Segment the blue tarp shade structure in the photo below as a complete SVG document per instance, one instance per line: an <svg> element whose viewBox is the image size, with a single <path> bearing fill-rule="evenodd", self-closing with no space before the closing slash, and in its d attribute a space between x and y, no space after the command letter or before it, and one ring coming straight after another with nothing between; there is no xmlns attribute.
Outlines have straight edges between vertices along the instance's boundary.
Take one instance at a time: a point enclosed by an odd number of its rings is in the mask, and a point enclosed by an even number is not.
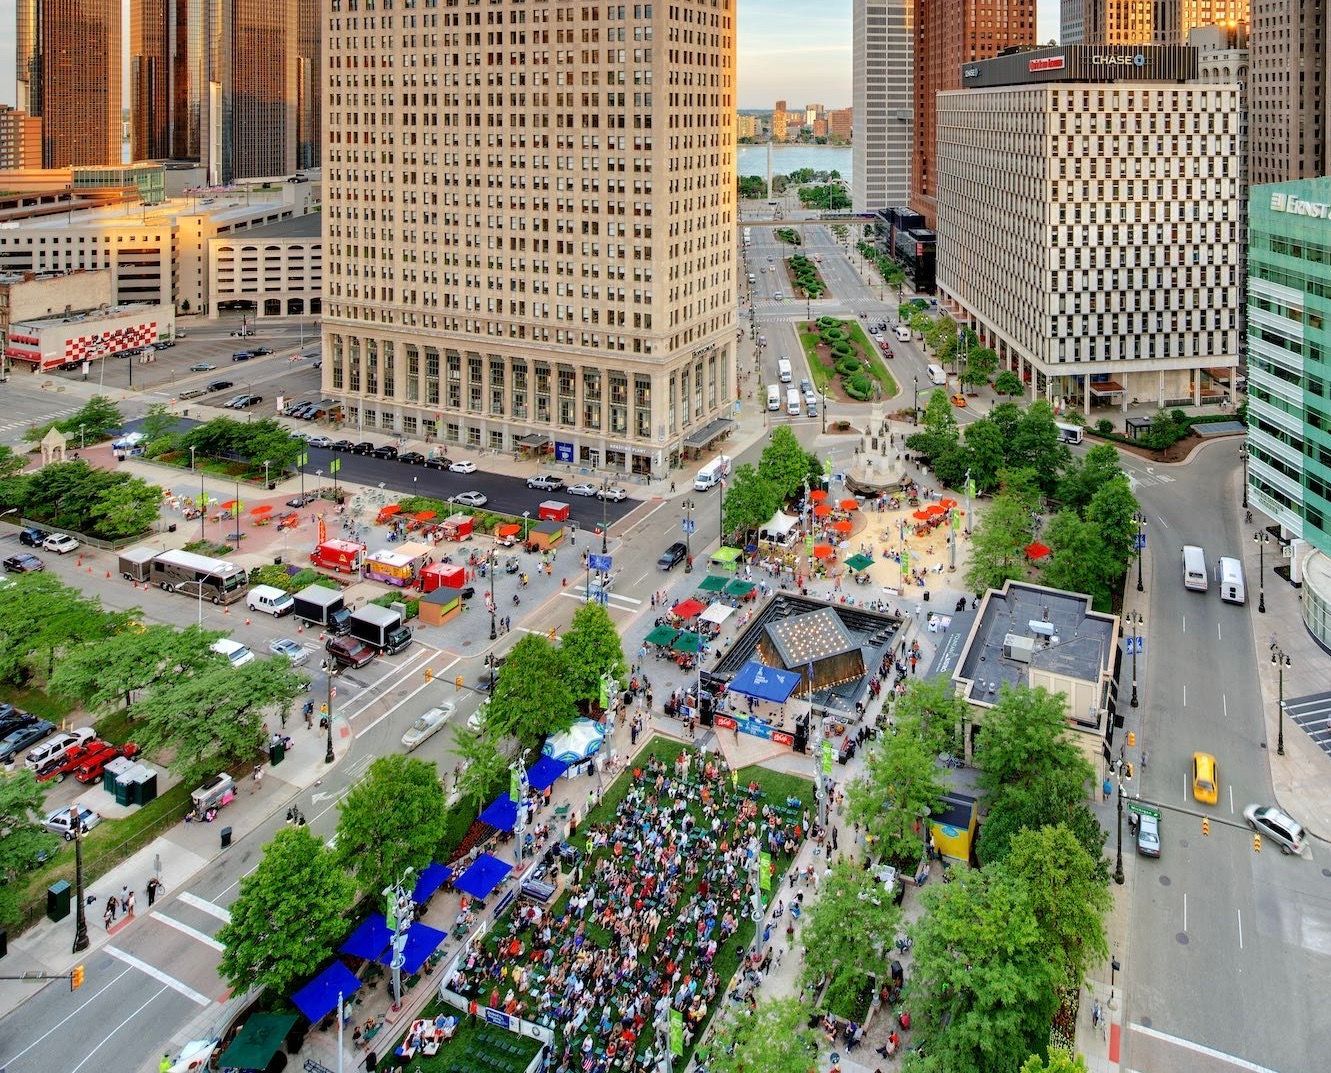
<svg viewBox="0 0 1331 1073"><path fill-rule="evenodd" d="M347 938L339 949L339 952L368 960L374 960L386 949L392 939L392 933L383 914L375 913L367 919Z"/></svg>
<svg viewBox="0 0 1331 1073"><path fill-rule="evenodd" d="M504 879L512 869L512 865L489 854L481 854L472 866L455 881L456 888L473 897L480 899L487 897Z"/></svg>
<svg viewBox="0 0 1331 1073"><path fill-rule="evenodd" d="M305 986L291 996L291 1001L312 1023L316 1023L325 1016L336 1009L340 993L344 1000L360 988L361 983L341 961L334 961Z"/></svg>
<svg viewBox="0 0 1331 1073"><path fill-rule="evenodd" d="M769 667L755 661L750 661L743 665L729 685L729 691L775 703L784 703L799 685L801 675L786 670Z"/></svg>
<svg viewBox="0 0 1331 1073"><path fill-rule="evenodd" d="M568 765L551 757L543 756L527 771L527 780L531 789L536 792L542 792L552 786L557 779L566 773Z"/></svg>
<svg viewBox="0 0 1331 1073"><path fill-rule="evenodd" d="M452 869L437 863L432 863L424 869L417 881L412 896L413 903L422 903L429 899L435 892L452 877Z"/></svg>
<svg viewBox="0 0 1331 1073"><path fill-rule="evenodd" d="M446 940L446 933L419 923L415 923L408 929L402 972L406 975L412 975L418 972L427 959ZM378 960L385 965L391 965L392 953L391 949L383 953Z"/></svg>
<svg viewBox="0 0 1331 1073"><path fill-rule="evenodd" d="M489 805L478 817L480 821L502 831L512 831L516 825L517 813L517 803L510 799L506 790Z"/></svg>

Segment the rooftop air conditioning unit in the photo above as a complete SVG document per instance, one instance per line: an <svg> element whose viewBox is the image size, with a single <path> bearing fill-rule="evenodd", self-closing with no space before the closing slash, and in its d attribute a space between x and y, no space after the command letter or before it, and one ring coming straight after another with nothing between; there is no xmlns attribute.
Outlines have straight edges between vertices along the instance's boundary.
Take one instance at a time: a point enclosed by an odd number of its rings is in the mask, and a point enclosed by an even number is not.
<svg viewBox="0 0 1331 1073"><path fill-rule="evenodd" d="M1013 634L1009 634L1004 637L1003 648L1004 657L1020 663L1030 664L1035 644L1034 638Z"/></svg>

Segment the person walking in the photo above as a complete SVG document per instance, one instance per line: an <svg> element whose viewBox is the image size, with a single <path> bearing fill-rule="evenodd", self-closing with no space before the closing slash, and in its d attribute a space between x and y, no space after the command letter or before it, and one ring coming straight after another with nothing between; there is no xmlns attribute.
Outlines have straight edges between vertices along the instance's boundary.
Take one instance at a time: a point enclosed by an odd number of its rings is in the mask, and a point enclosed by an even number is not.
<svg viewBox="0 0 1331 1073"><path fill-rule="evenodd" d="M125 914L126 918L134 916L136 896L135 891L129 890L124 899Z"/></svg>
<svg viewBox="0 0 1331 1073"><path fill-rule="evenodd" d="M252 795L259 791L261 787L263 775L262 766L256 765L253 771L251 793Z"/></svg>
<svg viewBox="0 0 1331 1073"><path fill-rule="evenodd" d="M170 1073L173 1065L169 1052L164 1053L158 1068L160 1073Z"/></svg>
<svg viewBox="0 0 1331 1073"><path fill-rule="evenodd" d="M146 886L147 903L150 908L154 905L155 901L160 889L161 884L158 878L154 876L150 878Z"/></svg>
<svg viewBox="0 0 1331 1073"><path fill-rule="evenodd" d="M104 923L107 930L109 931L116 918L116 901L114 895L107 897L104 913Z"/></svg>

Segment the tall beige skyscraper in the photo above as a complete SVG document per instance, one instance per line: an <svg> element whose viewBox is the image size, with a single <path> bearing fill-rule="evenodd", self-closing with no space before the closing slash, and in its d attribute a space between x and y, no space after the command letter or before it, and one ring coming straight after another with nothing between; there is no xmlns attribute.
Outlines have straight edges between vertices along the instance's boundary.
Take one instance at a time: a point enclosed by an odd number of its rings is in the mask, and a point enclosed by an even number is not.
<svg viewBox="0 0 1331 1073"><path fill-rule="evenodd" d="M1321 176L1331 171L1328 148L1331 144L1331 111L1328 107L1328 59L1327 36L1328 0L1253 0L1249 44L1250 73L1249 104L1249 182L1254 185Z"/></svg>
<svg viewBox="0 0 1331 1073"><path fill-rule="evenodd" d="M382 429L472 450L552 452L556 459L619 474L657 474L728 433L736 391L735 1L713 0L612 4L495 0L483 6L421 8L408 20L333 10L327 15L324 43L324 390L345 402L351 427Z"/></svg>
<svg viewBox="0 0 1331 1073"><path fill-rule="evenodd" d="M121 56L122 26L120 0L17 0L16 57L19 108L42 120L42 166L53 169L73 165L119 163L121 156Z"/></svg>
<svg viewBox="0 0 1331 1073"><path fill-rule="evenodd" d="M1083 43L1101 45L1156 43L1161 44L1184 44L1191 29L1214 25L1232 29L1247 27L1251 0L1063 0L1062 8L1063 44ZM1075 42L1069 38L1074 32L1082 34Z"/></svg>
<svg viewBox="0 0 1331 1073"><path fill-rule="evenodd" d="M856 129L853 143L852 200L856 212L870 212L905 205L909 196L913 140L913 8L909 0L853 0L852 15L853 111Z"/></svg>

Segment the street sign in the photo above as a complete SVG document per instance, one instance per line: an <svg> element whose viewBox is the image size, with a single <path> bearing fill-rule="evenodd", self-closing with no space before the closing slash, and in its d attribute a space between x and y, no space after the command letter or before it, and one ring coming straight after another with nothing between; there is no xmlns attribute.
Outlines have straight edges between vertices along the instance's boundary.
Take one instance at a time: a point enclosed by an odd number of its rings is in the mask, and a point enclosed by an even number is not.
<svg viewBox="0 0 1331 1073"><path fill-rule="evenodd" d="M691 534L696 531L696 523L691 519L686 518L682 521L681 526L683 532L687 534Z"/></svg>
<svg viewBox="0 0 1331 1073"><path fill-rule="evenodd" d="M613 557L608 555L596 554L590 554L588 558L589 566L590 570L603 571L607 571L611 570L612 566Z"/></svg>
<svg viewBox="0 0 1331 1073"><path fill-rule="evenodd" d="M1142 654L1144 651L1144 637L1140 636L1134 637L1128 636L1124 638L1125 654Z"/></svg>
<svg viewBox="0 0 1331 1073"><path fill-rule="evenodd" d="M1134 546L1136 550L1144 550L1146 546L1146 532L1139 532L1135 535L1134 542Z"/></svg>
<svg viewBox="0 0 1331 1073"><path fill-rule="evenodd" d="M1158 820L1161 818L1161 812L1158 807L1137 801L1130 801L1127 804L1128 811L1143 815L1150 816Z"/></svg>

